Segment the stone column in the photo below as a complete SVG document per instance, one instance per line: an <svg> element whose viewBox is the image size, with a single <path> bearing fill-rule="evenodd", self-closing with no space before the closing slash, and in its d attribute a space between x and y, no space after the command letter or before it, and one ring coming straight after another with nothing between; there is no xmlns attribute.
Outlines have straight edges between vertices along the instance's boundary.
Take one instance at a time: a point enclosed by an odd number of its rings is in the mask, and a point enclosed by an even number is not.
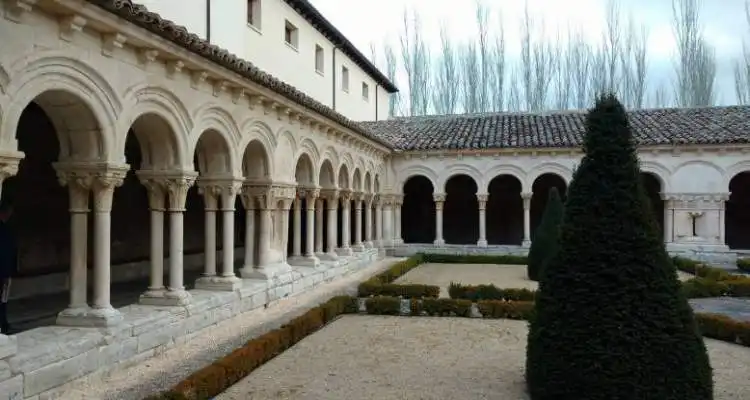
<svg viewBox="0 0 750 400"><path fill-rule="evenodd" d="M383 214L383 200L384 200L382 195L378 195L376 199L375 217L376 221L376 225L375 227L376 231L375 235L376 237L376 241L375 245L380 248L384 246L383 229L383 221L384 223Z"/></svg>
<svg viewBox="0 0 750 400"><path fill-rule="evenodd" d="M336 252L337 244L337 234L338 226L337 222L338 198L338 191L334 189L323 190L321 194L326 201L327 223L327 250L325 254L324 259L331 261L337 260L338 256Z"/></svg>
<svg viewBox="0 0 750 400"><path fill-rule="evenodd" d="M138 171L137 174L141 182L146 188L148 193L150 213L150 261L151 265L150 274L150 284L147 291L140 296L139 303L146 305L163 305L165 291L164 282L164 225L165 193L162 183L151 171Z"/></svg>
<svg viewBox="0 0 750 400"><path fill-rule="evenodd" d="M673 196L666 194L662 193L661 195L664 202L664 243L673 243L674 217L674 201Z"/></svg>
<svg viewBox="0 0 750 400"><path fill-rule="evenodd" d="M401 220L401 210L403 203L403 195L396 195L394 201L394 209L393 207L394 215L394 244L399 245L403 243L401 228L402 221Z"/></svg>
<svg viewBox="0 0 750 400"><path fill-rule="evenodd" d="M315 213L314 217L315 221L315 255L318 257L325 254L325 251L323 247L324 237L324 226L323 222L324 206L324 202L322 198L317 198L315 205Z"/></svg>
<svg viewBox="0 0 750 400"><path fill-rule="evenodd" d="M241 286L241 280L237 278L234 272L235 256L234 250L235 246L234 244L235 208L236 198L240 191L242 182L236 179L232 179L222 182L221 189L222 232L222 269L219 281L222 290L233 291Z"/></svg>
<svg viewBox="0 0 750 400"><path fill-rule="evenodd" d="M364 246L362 242L362 235L363 209L362 211L363 204L364 194L360 192L356 192L353 197L355 210L355 228L354 237L355 239L354 244L352 247L353 251L358 252L364 251Z"/></svg>
<svg viewBox="0 0 750 400"><path fill-rule="evenodd" d="M488 244L486 238L486 205L488 198L489 194L477 194L478 205L479 211L479 238L476 246L483 247L487 247Z"/></svg>
<svg viewBox="0 0 750 400"><path fill-rule="evenodd" d="M222 291L233 291L240 287L241 280L234 275L234 214L236 197L241 188L241 181L233 178L200 178L198 182L200 192L204 195L206 221L205 226L206 239L205 244L206 263L204 275L197 280L195 285L196 289ZM221 209L222 223L222 272L217 275L216 260L217 249L216 242L216 212Z"/></svg>
<svg viewBox="0 0 750 400"><path fill-rule="evenodd" d="M296 259L302 257L301 225L301 221L302 217L301 206L302 197L299 192L293 203L293 246L292 257Z"/></svg>
<svg viewBox="0 0 750 400"><path fill-rule="evenodd" d="M719 221L719 245L726 245L726 227L725 229L726 221L726 203L729 199L730 193L725 194L721 195L719 209L719 213L718 217Z"/></svg>
<svg viewBox="0 0 750 400"><path fill-rule="evenodd" d="M531 192L525 192L520 194L523 200L524 224L524 229L522 245L524 247L528 247L531 245L530 234L530 209L532 194Z"/></svg>
<svg viewBox="0 0 750 400"><path fill-rule="evenodd" d="M383 236L382 247L389 247L393 245L393 204L394 202L393 195L384 195L383 198Z"/></svg>
<svg viewBox="0 0 750 400"><path fill-rule="evenodd" d="M59 313L55 322L59 325L87 325L81 321L85 321L89 310L87 294L88 278L87 264L88 244L88 227L89 199L91 190L92 176L87 174L66 169L57 164L55 166L60 184L68 186L71 223L69 289L70 298L68 308Z"/></svg>
<svg viewBox="0 0 750 400"><path fill-rule="evenodd" d="M257 265L255 258L256 241L255 228L255 223L256 201L255 197L251 190L246 186L242 187L241 199L246 212L245 219L244 264L241 270L241 276L245 276L253 272L253 268Z"/></svg>
<svg viewBox="0 0 750 400"><path fill-rule="evenodd" d="M196 182L197 173L192 171L188 171L169 176L165 180L165 186L168 196L169 206L168 210L169 214L170 243L169 244L169 282L165 296L170 301L172 305L184 305L189 304L191 297L184 287L184 220L185 204L189 188Z"/></svg>
<svg viewBox="0 0 750 400"><path fill-rule="evenodd" d="M199 193L204 197L204 268L203 277L196 282L196 288L202 289L200 286L208 280L216 277L217 269L217 225L216 214L218 210L218 202L220 194L220 188L211 182L199 178L197 183Z"/></svg>
<svg viewBox="0 0 750 400"><path fill-rule="evenodd" d="M443 237L443 208L446 197L446 194L434 194L433 196L435 204L436 216L435 222L436 226L435 227L436 237L434 241L434 245L441 246L445 244Z"/></svg>
<svg viewBox="0 0 750 400"><path fill-rule="evenodd" d="M370 194L366 194L364 199L365 221L365 239L364 246L367 248L373 248L373 224L372 207L372 203L374 195Z"/></svg>
<svg viewBox="0 0 750 400"><path fill-rule="evenodd" d="M122 185L129 166L107 166L96 170L92 186L94 205L94 227L93 274L94 279L92 304L88 320L95 326L111 326L122 322L122 316L119 311L112 307L110 298L111 272L111 213L114 191L118 187Z"/></svg>
<svg viewBox="0 0 750 400"><path fill-rule="evenodd" d="M337 254L340 256L352 256L352 250L350 246L350 210L352 195L351 191L345 190L339 191L339 197L341 201L342 213L341 211L342 219L341 217L342 240L341 246L337 250Z"/></svg>

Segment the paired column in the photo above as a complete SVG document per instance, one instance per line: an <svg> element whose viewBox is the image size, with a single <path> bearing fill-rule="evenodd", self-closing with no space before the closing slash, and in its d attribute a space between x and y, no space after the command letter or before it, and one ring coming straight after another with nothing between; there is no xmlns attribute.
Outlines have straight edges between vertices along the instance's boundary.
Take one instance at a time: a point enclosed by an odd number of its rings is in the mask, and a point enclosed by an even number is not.
<svg viewBox="0 0 750 400"><path fill-rule="evenodd" d="M372 213L373 209L373 204L374 194L367 194L364 199L365 221L365 242L364 244L366 248L373 248L373 217Z"/></svg>
<svg viewBox="0 0 750 400"><path fill-rule="evenodd" d="M315 236L316 232L315 213L315 207L321 191L317 188L304 188L299 190L294 205L294 219L293 223L294 229L293 256L289 261L290 265L298 266L313 267L319 265L320 261L315 254ZM305 250L303 255L301 249L301 223L302 217L301 200L305 198L305 208L304 217L306 221Z"/></svg>
<svg viewBox="0 0 750 400"><path fill-rule="evenodd" d="M90 307L86 307L86 281L71 281L71 307L58 314L57 320L58 324L78 326L114 326L122 320L120 312L112 307L110 300L111 264L110 252L111 238L111 209L115 188L121 186L129 167L128 165L69 163L58 163L54 165L58 172L61 183L76 187L71 192L71 208L77 210L71 214L71 227L77 231L71 238L71 279L79 279L86 274L85 254L87 237L86 232L81 230L85 219L79 215L86 215L88 203L84 203L83 197L88 198L89 193L93 192L94 205L93 296ZM84 232L83 236L77 235Z"/></svg>
<svg viewBox="0 0 750 400"><path fill-rule="evenodd" d="M196 289L210 290L233 291L241 286L241 280L234 274L234 218L236 197L239 193L242 184L240 180L232 178L222 178L218 179L204 178L198 181L200 193L204 196L205 210L205 264L203 276L196 281ZM217 275L216 260L217 247L216 242L216 225L217 211L221 211L222 219L222 268L221 273Z"/></svg>
<svg viewBox="0 0 750 400"><path fill-rule="evenodd" d="M531 192L522 192L521 196L523 200L523 207L524 229L522 245L524 247L528 247L531 245L530 234L530 213L532 194Z"/></svg>
<svg viewBox="0 0 750 400"><path fill-rule="evenodd" d="M401 221L401 210L403 203L403 195L396 195L394 202L394 210L393 208L394 216L394 244L398 245L403 244L402 234L401 229L402 222Z"/></svg>
<svg viewBox="0 0 750 400"><path fill-rule="evenodd" d="M274 223L273 214L277 212L276 207L277 199L274 195L271 183L246 181L242 186L242 199L247 211L246 220L245 257L244 266L241 271L242 278L251 279L268 280L281 273L286 272L289 268L282 268L283 263L278 263L272 266L272 250ZM257 259L254 257L257 250ZM252 249L247 249L249 244ZM257 228L254 226L257 221Z"/></svg>
<svg viewBox="0 0 750 400"><path fill-rule="evenodd" d="M479 213L479 238L476 246L483 247L487 247L488 243L486 237L486 206L489 194L477 194L478 205Z"/></svg>
<svg viewBox="0 0 750 400"><path fill-rule="evenodd" d="M243 186L241 194L241 200L246 211L245 220L244 261L243 267L241 270L241 276L251 275L254 269L258 264L255 255L257 241L256 230L256 210L257 202L254 194L251 188L247 186Z"/></svg>
<svg viewBox="0 0 750 400"><path fill-rule="evenodd" d="M319 258L325 255L325 251L323 247L324 237L323 238L324 232L323 218L324 208L324 200L321 198L317 198L315 206L315 217L314 215L315 223L315 256Z"/></svg>
<svg viewBox="0 0 750 400"><path fill-rule="evenodd" d="M337 221L338 201L339 203L338 195L338 191L334 189L332 190L329 189L322 192L322 196L326 201L327 223L327 249L325 257L328 260L334 261L338 259L338 254L336 253L337 245L337 235L338 225Z"/></svg>
<svg viewBox="0 0 750 400"><path fill-rule="evenodd" d="M336 251L339 256L351 256L353 252L350 246L350 219L352 192L348 190L341 190L339 193L339 198L341 202L341 217L342 215L341 223L342 235L341 246Z"/></svg>
<svg viewBox="0 0 750 400"><path fill-rule="evenodd" d="M364 193L358 192L353 194L353 198L355 210L355 228L354 237L355 239L354 244L352 247L353 251L358 252L364 251L364 246L362 242L362 235L363 207Z"/></svg>
<svg viewBox="0 0 750 400"><path fill-rule="evenodd" d="M164 296L166 289L164 285L164 220L165 200L166 196L163 183L159 179L144 171L138 171L137 173L141 182L147 190L148 194L150 213L150 283L147 291L140 296L139 303L150 305L163 305Z"/></svg>
<svg viewBox="0 0 750 400"><path fill-rule="evenodd" d="M436 236L434 243L436 246L441 246L445 244L443 237L443 209L446 196L445 194L434 194L433 197L435 204L436 215L435 224L436 224L435 228Z"/></svg>
<svg viewBox="0 0 750 400"><path fill-rule="evenodd" d="M376 227L375 225L376 233L375 231L376 241L375 245L378 247L384 247L383 228L383 221L384 223L383 214L383 202L384 200L382 195L378 195L375 202L376 206L375 211Z"/></svg>
<svg viewBox="0 0 750 400"><path fill-rule="evenodd" d="M292 205L293 209L293 229L292 260L290 260L290 263L302 257L302 244L301 231L302 209L302 197L299 192L298 193L294 200Z"/></svg>

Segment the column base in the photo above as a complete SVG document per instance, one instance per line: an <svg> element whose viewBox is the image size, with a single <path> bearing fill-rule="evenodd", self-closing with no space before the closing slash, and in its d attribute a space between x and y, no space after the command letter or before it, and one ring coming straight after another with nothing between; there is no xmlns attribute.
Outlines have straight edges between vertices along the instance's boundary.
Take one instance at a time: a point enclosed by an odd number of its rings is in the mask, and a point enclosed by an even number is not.
<svg viewBox="0 0 750 400"><path fill-rule="evenodd" d="M352 256L353 254L352 248L348 247L341 247L343 248L338 248L336 249L336 253L341 257Z"/></svg>
<svg viewBox="0 0 750 400"><path fill-rule="evenodd" d="M318 258L322 261L337 261L339 257L336 253L334 249L333 251L325 253L317 254Z"/></svg>
<svg viewBox="0 0 750 400"><path fill-rule="evenodd" d="M168 291L165 289L157 289L153 290L149 290L141 295L138 302L140 305L163 306L182 306L189 303L189 297L172 296L168 297L167 295Z"/></svg>
<svg viewBox="0 0 750 400"><path fill-rule="evenodd" d="M204 276L196 280L195 289L213 291L234 291L240 288L242 285L241 279L235 276Z"/></svg>
<svg viewBox="0 0 750 400"><path fill-rule="evenodd" d="M488 244L487 240L480 240L477 242L477 246L480 247L487 247L488 245Z"/></svg>
<svg viewBox="0 0 750 400"><path fill-rule="evenodd" d="M363 252L365 248L363 244L362 243L358 243L351 246L353 252Z"/></svg>
<svg viewBox="0 0 750 400"><path fill-rule="evenodd" d="M368 249L374 248L374 243L371 241L367 241L365 242L364 243L364 247Z"/></svg>
<svg viewBox="0 0 750 400"><path fill-rule="evenodd" d="M117 325L122 322L123 318L122 314L116 309L111 307L101 308L79 307L81 308L69 308L62 311L57 315L56 324L61 326L82 327L109 327Z"/></svg>
<svg viewBox="0 0 750 400"><path fill-rule="evenodd" d="M531 245L531 241L529 240L523 240L522 243L522 247L527 248L529 248Z"/></svg>
<svg viewBox="0 0 750 400"><path fill-rule="evenodd" d="M291 257L288 261L289 265L293 266L308 267L315 267L320 264L320 260L315 256L297 256Z"/></svg>
<svg viewBox="0 0 750 400"><path fill-rule="evenodd" d="M293 272L291 267L286 261L257 267L250 270L241 269L241 278L246 279L260 280L267 281L275 278Z"/></svg>
<svg viewBox="0 0 750 400"><path fill-rule="evenodd" d="M437 246L441 246L445 245L445 243L444 239L437 239L432 243Z"/></svg>
<svg viewBox="0 0 750 400"><path fill-rule="evenodd" d="M393 242L394 245L400 245L404 244L403 239L401 238L396 238L398 239L394 239Z"/></svg>

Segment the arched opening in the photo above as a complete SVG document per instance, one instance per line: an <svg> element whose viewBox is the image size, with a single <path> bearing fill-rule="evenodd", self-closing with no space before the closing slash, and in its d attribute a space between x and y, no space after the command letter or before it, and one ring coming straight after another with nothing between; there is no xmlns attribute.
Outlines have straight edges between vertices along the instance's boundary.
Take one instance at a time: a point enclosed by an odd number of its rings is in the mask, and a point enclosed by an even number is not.
<svg viewBox="0 0 750 400"><path fill-rule="evenodd" d="M4 182L1 200L13 206L13 213L8 221L8 226L15 238L18 248L18 276L13 280L8 318L13 334L40 326L53 324L56 315L70 304L70 288L67 277L70 272L71 239L70 206L68 188L60 184L53 163L63 158L71 161L96 160L104 156L98 152L104 148L99 137L101 133L100 125L93 113L81 99L67 92L52 90L41 94L22 111L15 132L19 150L25 153L25 158L21 160L18 173ZM90 218L87 235L83 239L90 242L93 238L93 224ZM95 246L88 244L89 260ZM113 295L113 303L121 298ZM94 206L90 199L89 208Z"/></svg>
<svg viewBox="0 0 750 400"><path fill-rule="evenodd" d="M641 172L640 176L648 197L652 214L656 222L659 229L659 232L662 238L664 237L664 201L662 200L661 193L662 189L660 179L655 175L648 172Z"/></svg>
<svg viewBox="0 0 750 400"><path fill-rule="evenodd" d="M564 178L554 173L546 173L537 177L532 184L532 196L530 208L530 230L531 240L533 240L536 230L539 225L548 201L549 192L553 187L557 189L562 200L564 201L567 188Z"/></svg>
<svg viewBox="0 0 750 400"><path fill-rule="evenodd" d="M443 235L446 244L476 244L479 237L479 213L477 197L476 196L478 188L477 184L474 179L467 175L460 174L452 176L445 184L446 199L443 212Z"/></svg>
<svg viewBox="0 0 750 400"><path fill-rule="evenodd" d="M725 217L725 221L726 243L730 249L745 250L750 249L750 171L745 171L736 175L730 180L729 185L730 197L726 204Z"/></svg>
<svg viewBox="0 0 750 400"><path fill-rule="evenodd" d="M263 205L257 203L256 199L244 197L242 199L240 212L244 212L244 219L236 219L244 222L244 228L238 230L238 238L244 238L245 251L244 264L247 267L257 267L260 258L259 249L261 208ZM262 182L270 177L269 167L270 163L269 155L261 142L253 140L246 147L243 155L242 164L244 178L248 183L257 182ZM273 229L270 226L266 229Z"/></svg>
<svg viewBox="0 0 750 400"><path fill-rule="evenodd" d="M307 199L304 196L304 189L314 187L314 165L309 155L304 152L297 161L295 168L295 178L297 185L298 194L293 203L288 218L288 229L290 240L287 241L287 255L291 258L298 258L315 250L313 249L308 249L306 237L308 229L314 229L314 226L308 228L307 223L306 212L308 205ZM296 225L300 229L295 229Z"/></svg>
<svg viewBox="0 0 750 400"><path fill-rule="evenodd" d="M492 179L488 188L489 197L486 207L486 232L488 244L493 245L521 245L523 238L523 201L521 197L522 185L519 179L511 175L499 175Z"/></svg>
<svg viewBox="0 0 750 400"><path fill-rule="evenodd" d="M414 175L405 182L403 189L404 197L401 215L401 231L404 243L411 243L432 244L436 238L435 225L435 205L433 197L434 189L431 181L426 177L419 175Z"/></svg>

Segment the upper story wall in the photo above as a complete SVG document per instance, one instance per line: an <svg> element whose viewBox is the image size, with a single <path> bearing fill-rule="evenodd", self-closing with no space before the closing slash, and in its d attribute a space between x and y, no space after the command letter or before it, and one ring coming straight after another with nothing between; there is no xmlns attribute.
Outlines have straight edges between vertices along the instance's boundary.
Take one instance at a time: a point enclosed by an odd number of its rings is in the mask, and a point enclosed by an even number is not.
<svg viewBox="0 0 750 400"><path fill-rule="evenodd" d="M209 12L206 0L146 0L140 2L150 9L175 22L186 26L188 30L204 38L210 35L210 41L253 63L263 70L292 85L352 120L381 120L387 118L389 93L340 50L334 50L334 46L329 40L282 0L212 0ZM291 29L291 35L287 35L287 29Z"/></svg>

